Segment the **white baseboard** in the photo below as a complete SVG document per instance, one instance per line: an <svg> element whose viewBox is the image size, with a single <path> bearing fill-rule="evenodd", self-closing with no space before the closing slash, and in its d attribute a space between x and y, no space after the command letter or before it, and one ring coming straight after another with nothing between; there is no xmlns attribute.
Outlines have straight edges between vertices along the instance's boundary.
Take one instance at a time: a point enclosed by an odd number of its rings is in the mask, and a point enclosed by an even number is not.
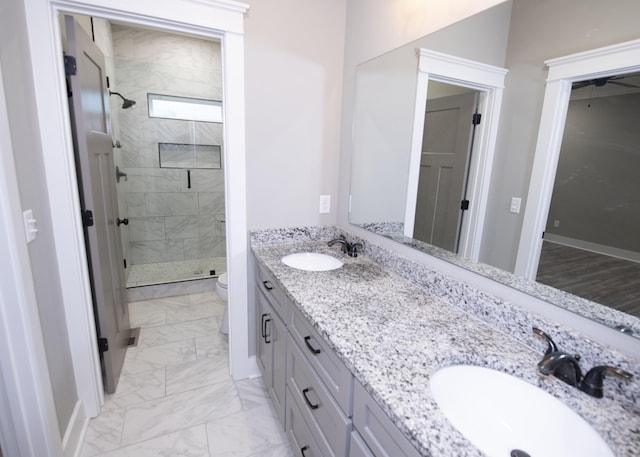
<svg viewBox="0 0 640 457"><path fill-rule="evenodd" d="M552 234L546 232L543 239L550 242L580 249L596 253L614 257L626 260L640 263L640 253L585 241Z"/></svg>
<svg viewBox="0 0 640 457"><path fill-rule="evenodd" d="M84 413L84 408L81 402L79 400L75 406L62 440L63 453L64 457L78 457L80 456L85 435L89 420Z"/></svg>

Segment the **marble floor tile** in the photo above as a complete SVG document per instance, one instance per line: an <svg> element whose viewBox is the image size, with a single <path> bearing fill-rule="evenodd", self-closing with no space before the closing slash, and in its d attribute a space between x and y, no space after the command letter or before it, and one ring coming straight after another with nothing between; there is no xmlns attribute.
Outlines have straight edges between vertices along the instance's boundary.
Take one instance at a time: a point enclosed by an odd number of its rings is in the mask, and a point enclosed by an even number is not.
<svg viewBox="0 0 640 457"><path fill-rule="evenodd" d="M228 356L222 356L218 359L214 358L207 358L169 366L166 369L166 395L170 395L195 389L201 387L218 383L228 381L230 377L228 360Z"/></svg>
<svg viewBox="0 0 640 457"><path fill-rule="evenodd" d="M219 321L214 317L166 325L156 327L142 328L140 334L138 342L138 347L142 346L145 347L156 346L174 342L183 341L199 337L209 336L219 330Z"/></svg>
<svg viewBox="0 0 640 457"><path fill-rule="evenodd" d="M125 417L125 409L118 409L110 411L102 411L100 415L90 420L85 435L84 443L81 452L81 457L92 457L113 449L117 449L120 445L122 430Z"/></svg>
<svg viewBox="0 0 640 457"><path fill-rule="evenodd" d="M122 435L122 445L128 445L143 441L230 415L239 412L242 408L235 384L230 378L223 382L189 391L168 396L130 408L126 412Z"/></svg>
<svg viewBox="0 0 640 457"><path fill-rule="evenodd" d="M196 359L195 343L193 339L190 339L181 341L149 347L140 346L128 348L122 371L123 376L138 374L166 367L168 365L181 363Z"/></svg>
<svg viewBox="0 0 640 457"><path fill-rule="evenodd" d="M236 382L236 384L242 405L244 410L249 410L254 408L266 406L272 404L266 387L261 377L257 377L259 378L247 379Z"/></svg>
<svg viewBox="0 0 640 457"><path fill-rule="evenodd" d="M144 301L133 302L129 303L129 308L130 324L131 328L140 327L152 327L166 324L166 306L157 300L146 300Z"/></svg>
<svg viewBox="0 0 640 457"><path fill-rule="evenodd" d="M156 457L160 456L165 457L210 457L205 425L203 424L198 426L175 432L139 443L102 454L98 457Z"/></svg>
<svg viewBox="0 0 640 457"><path fill-rule="evenodd" d="M222 355L226 355L228 361L228 353L229 349L228 336L216 330L211 336L195 338L196 352L198 359L209 357L218 357Z"/></svg>
<svg viewBox="0 0 640 457"><path fill-rule="evenodd" d="M168 304L165 306L166 310L166 314L167 324L171 324L196 320L211 317L220 316L220 307L211 302L202 302L204 303L190 304L186 306L182 305L178 305Z"/></svg>
<svg viewBox="0 0 640 457"><path fill-rule="evenodd" d="M162 397L165 395L165 367L140 373L128 374L126 373L121 375L115 393L110 395L106 396L103 411L118 409L125 409L131 406Z"/></svg>
<svg viewBox="0 0 640 457"><path fill-rule="evenodd" d="M212 420L207 423L207 431L211 457L240 457L263 456L271 455L281 457L294 456L288 444L286 434L279 428L275 413L269 404L247 411L242 411L219 420Z"/></svg>

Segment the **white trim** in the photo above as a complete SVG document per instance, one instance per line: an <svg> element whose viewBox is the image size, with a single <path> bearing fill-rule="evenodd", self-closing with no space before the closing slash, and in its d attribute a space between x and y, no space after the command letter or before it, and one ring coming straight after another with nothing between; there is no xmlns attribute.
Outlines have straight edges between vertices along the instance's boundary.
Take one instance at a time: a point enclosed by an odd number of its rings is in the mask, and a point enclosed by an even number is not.
<svg viewBox="0 0 640 457"><path fill-rule="evenodd" d="M62 448L64 457L73 457L77 455L78 451L81 447L84 434L88 425L88 420L84 412L82 403L78 401L75 406L69 421L69 423L62 439Z"/></svg>
<svg viewBox="0 0 640 457"><path fill-rule="evenodd" d="M549 71L543 104L542 112L526 206L514 274L530 279L535 279L537 272L542 243L542 234L546 225L553 188L571 90L571 86L573 82L640 71L640 39L546 61Z"/></svg>
<svg viewBox="0 0 640 457"><path fill-rule="evenodd" d="M97 351L90 288L79 207L62 59L62 49L57 16L60 11L97 16L170 31L220 39L225 61L223 74L227 107L225 129L227 151L226 162L230 169L226 185L232 200L229 205L227 253L229 270L233 272L229 287L234 303L230 313L234 322L230 358L236 379L251 371L251 359L247 351L248 331L242 320L247 313L246 291L247 287L246 268L247 249L244 129L243 40L243 14L247 9L246 5L237 2L207 0L137 1L123 0L33 0L23 2L28 20L29 42L39 125L34 130L39 136L44 151L47 186L53 223L58 266L65 308L65 315L79 398L84 407L84 414L90 417L98 414L103 400L100 365ZM43 452L38 455L58 455Z"/></svg>
<svg viewBox="0 0 640 457"><path fill-rule="evenodd" d="M11 437L10 448L4 450L5 454L25 457L60 456L62 452L58 425L47 364L28 252L20 215L21 209L5 96L3 78L0 70L0 257L3 261L0 265L0 366L3 392L1 398L7 402L0 410L0 425L3 437Z"/></svg>
<svg viewBox="0 0 640 457"><path fill-rule="evenodd" d="M460 242L460 255L477 262L479 256L491 175L504 86L504 79L509 70L425 49L418 49L418 74L410 164L405 213L405 235L412 238L415 219L419 174L419 170L427 95L428 81L432 80L474 89L482 93L480 110L483 118L479 128L477 128L468 180L468 195L470 195L470 206L463 220Z"/></svg>
<svg viewBox="0 0 640 457"><path fill-rule="evenodd" d="M628 261L640 263L640 253L636 252L604 245L567 237L546 232L545 234L544 241L579 249Z"/></svg>

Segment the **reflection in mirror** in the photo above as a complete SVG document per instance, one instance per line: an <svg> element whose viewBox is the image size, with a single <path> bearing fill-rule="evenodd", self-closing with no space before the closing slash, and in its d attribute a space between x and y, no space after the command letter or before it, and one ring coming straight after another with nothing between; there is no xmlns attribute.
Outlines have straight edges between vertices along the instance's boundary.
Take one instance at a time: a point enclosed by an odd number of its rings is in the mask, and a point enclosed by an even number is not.
<svg viewBox="0 0 640 457"><path fill-rule="evenodd" d="M538 281L631 314L640 317L640 201L640 181L637 175L640 166L640 73L609 77L573 83L545 233L537 276Z"/></svg>
<svg viewBox="0 0 640 457"><path fill-rule="evenodd" d="M413 238L457 253L464 215L464 211L468 208L467 192L468 176L475 129L478 123L472 121L478 118L479 91L468 88L435 81L431 81L428 86L428 90L421 152L418 190Z"/></svg>
<svg viewBox="0 0 640 457"><path fill-rule="evenodd" d="M525 212L533 196L527 194L532 168L548 71L544 63L550 59L640 38L636 17L640 17L640 2L633 0L614 0L605 3L592 0L509 0L474 16L424 37L358 66L356 73L356 95L354 108L351 194L349 222L505 284L586 317L613 327L621 323L635 330L636 336L640 336L640 319L625 311L611 310L562 291L514 275L522 231L526 226L518 204L521 200ZM425 48L508 69L496 146L493 170L485 179L490 180L490 190L486 207L478 216L482 221L479 227L478 255L456 255L453 248L443 249L420 240L406 222L411 216L407 202L407 176L412 170L406 157L412 145L406 139L411 126L411 107L415 102L411 75L415 74L415 67L407 66L406 61L414 57L415 48ZM395 84L372 76L372 69L382 67L399 82ZM374 128L371 135L362 136L362 122L369 122ZM536 269L523 277L535 276ZM357 171L369 170L367 177ZM375 103L366 101L375 98Z"/></svg>

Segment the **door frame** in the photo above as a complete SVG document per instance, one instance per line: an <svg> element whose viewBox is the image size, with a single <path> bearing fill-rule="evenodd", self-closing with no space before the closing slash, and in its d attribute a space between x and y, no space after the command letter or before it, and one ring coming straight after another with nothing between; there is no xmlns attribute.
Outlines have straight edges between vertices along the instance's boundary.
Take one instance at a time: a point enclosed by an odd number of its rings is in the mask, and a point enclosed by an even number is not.
<svg viewBox="0 0 640 457"><path fill-rule="evenodd" d="M480 92L479 111L483 115L480 127L476 128L470 166L467 178L467 192L470 202L469 208L463 220L459 241L459 254L468 259L477 261L479 257L497 134L505 78L508 70L506 69L425 49L417 49L418 61L418 74L416 88L415 107L405 213L404 230L405 236L412 237L414 227L423 133L429 80L475 89Z"/></svg>
<svg viewBox="0 0 640 457"><path fill-rule="evenodd" d="M544 61L549 69L542 110L541 118L523 221L514 274L535 280L543 241L542 236L546 226L553 190L571 91L571 87L574 82L640 71L640 39Z"/></svg>
<svg viewBox="0 0 640 457"><path fill-rule="evenodd" d="M255 358L249 356L247 278L248 239L246 217L246 194L244 108L244 56L243 21L248 5L228 0L175 0L159 3L150 1L136 2L124 0L34 0L24 2L25 13L30 19L27 24L35 93L38 104L38 133L43 144L49 200L53 221L58 267L65 306L65 313L78 393L88 417L97 416L103 401L102 384L87 264L81 220L63 66L59 13L83 14L167 31L220 39L223 59L224 100L225 180L227 222L227 269L231 271L229 287L230 317L230 364L233 377L239 379L256 374Z"/></svg>

